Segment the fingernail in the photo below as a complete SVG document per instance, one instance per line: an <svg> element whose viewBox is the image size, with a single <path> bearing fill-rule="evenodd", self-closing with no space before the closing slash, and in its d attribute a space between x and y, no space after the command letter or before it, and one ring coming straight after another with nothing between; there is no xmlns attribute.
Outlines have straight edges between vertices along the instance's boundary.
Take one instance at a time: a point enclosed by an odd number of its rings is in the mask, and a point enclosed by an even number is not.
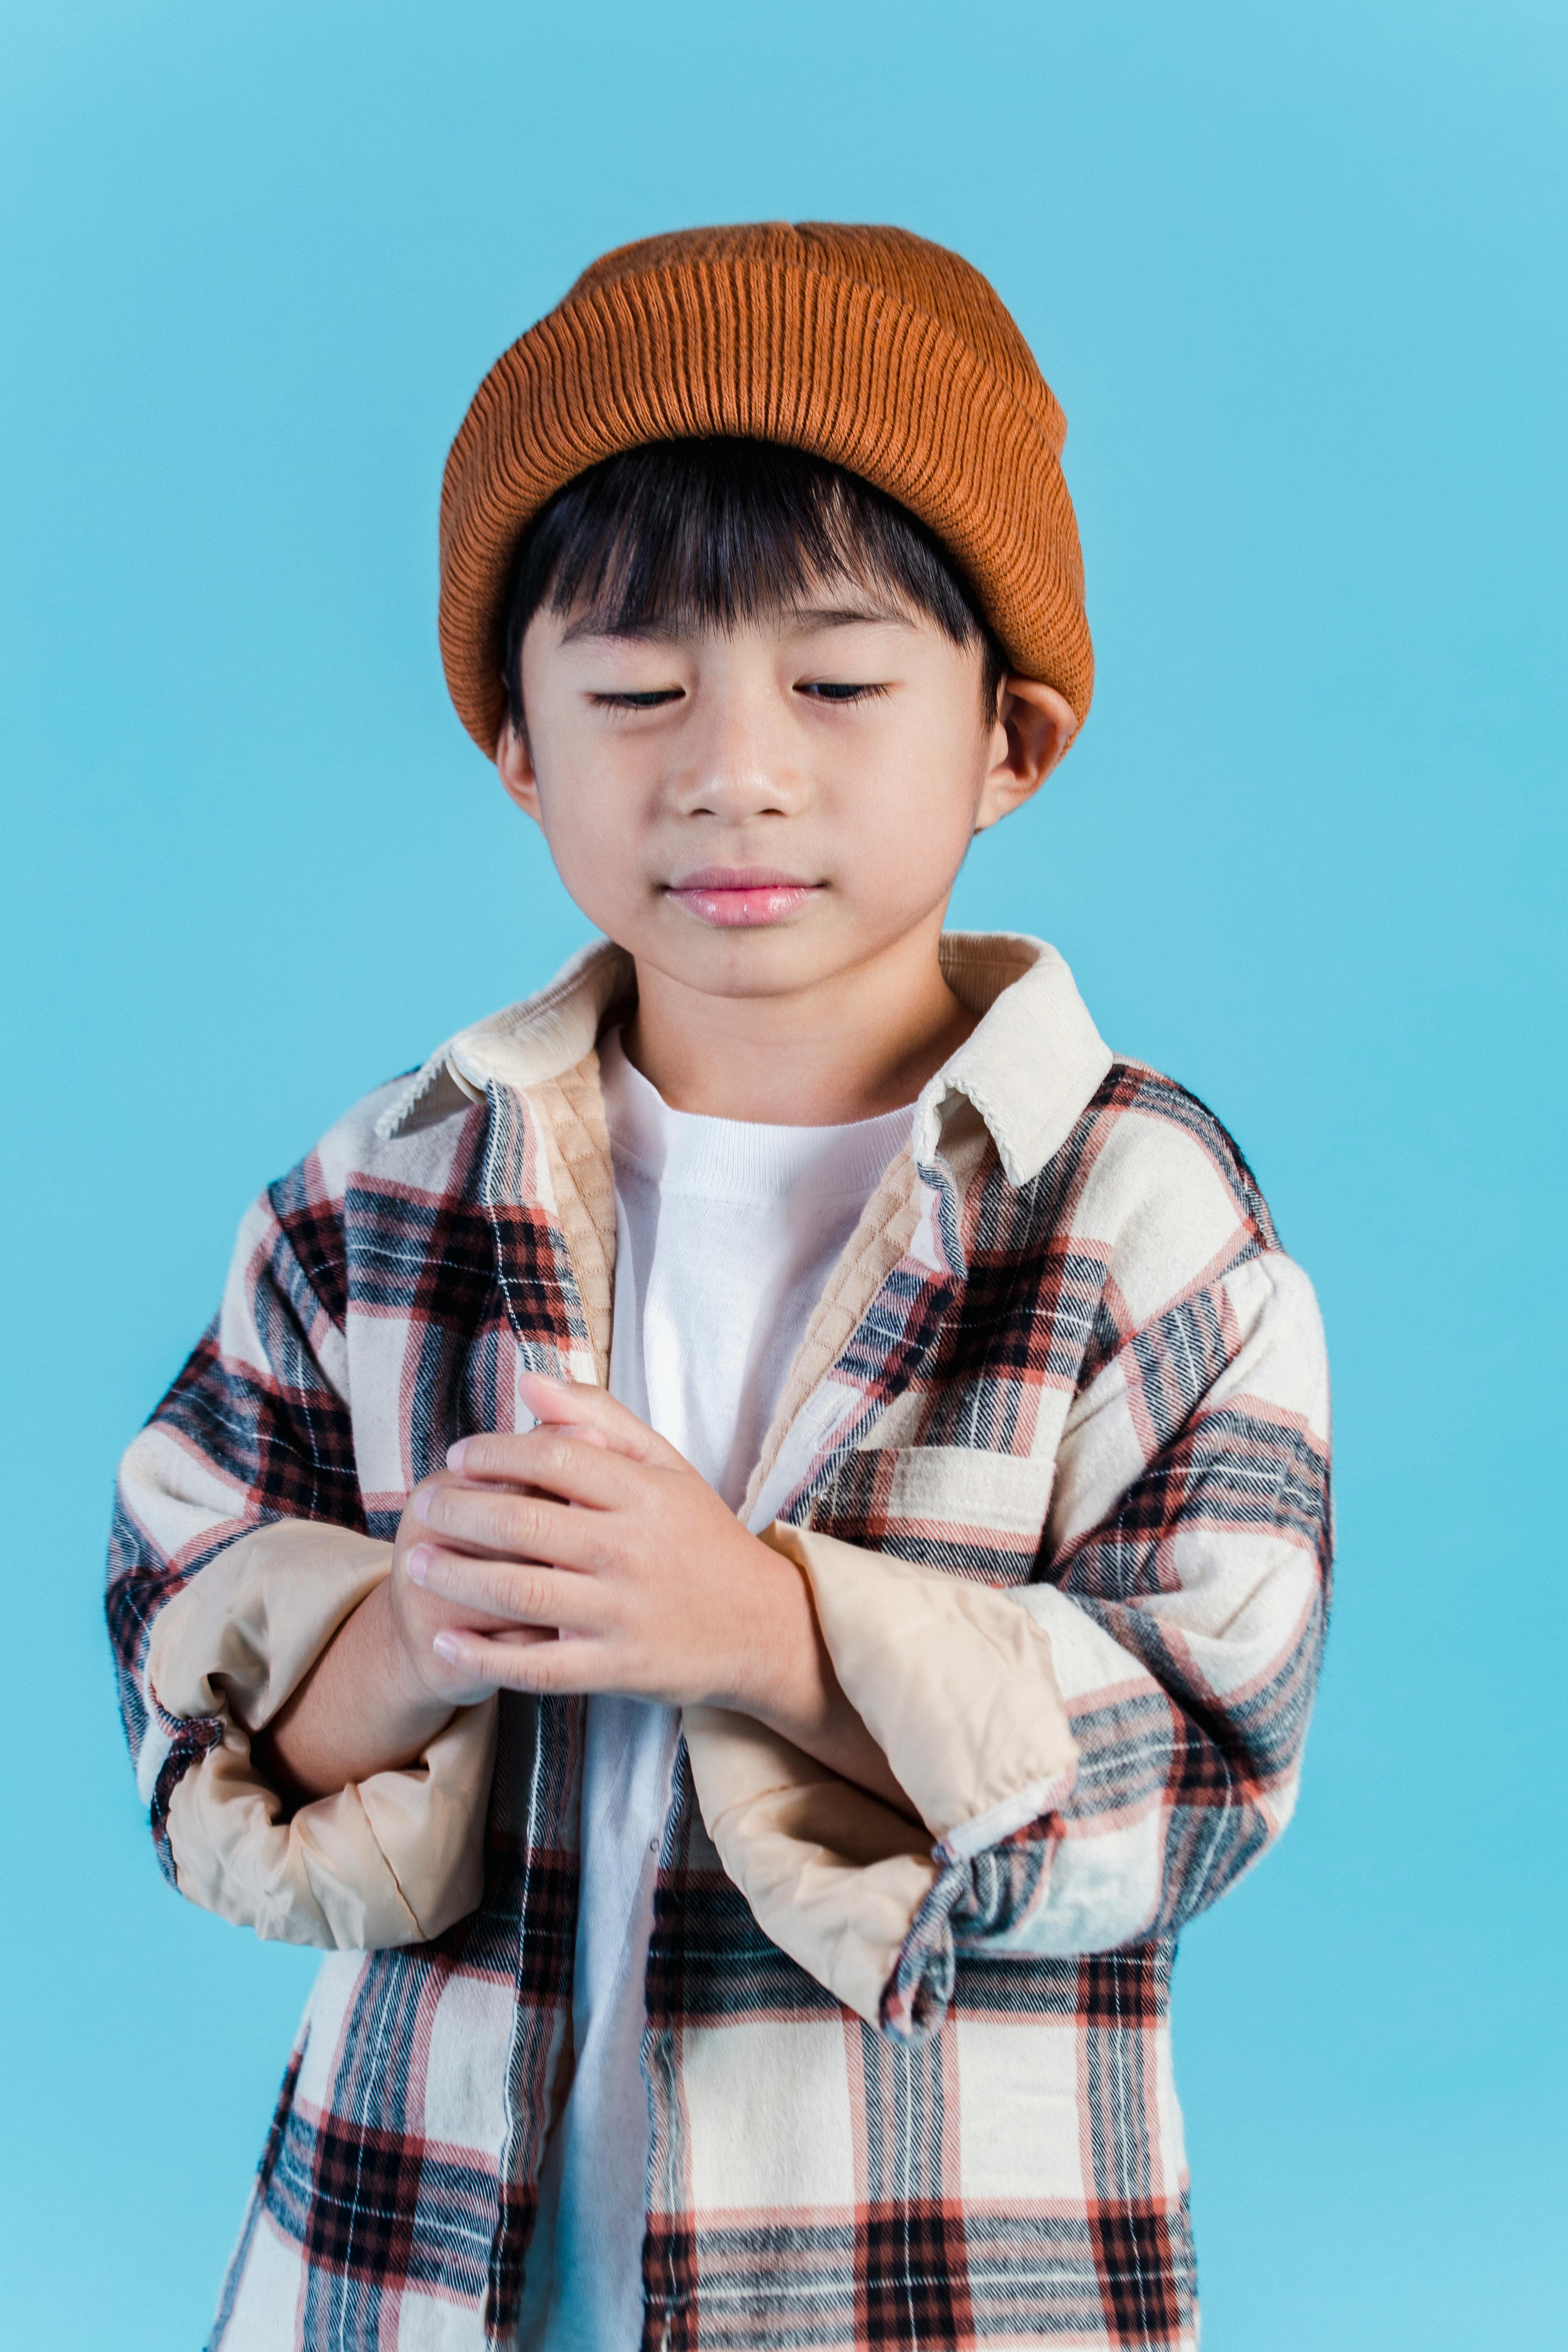
<svg viewBox="0 0 1568 2352"><path fill-rule="evenodd" d="M405 1567L411 1580L422 1587L427 1583L428 1570L432 1556L430 1547L419 1546L410 1550L406 1557Z"/></svg>
<svg viewBox="0 0 1568 2352"><path fill-rule="evenodd" d="M423 1522L429 1524L431 1504L434 1497L430 1489L422 1487L415 1496L413 1505L416 1516Z"/></svg>
<svg viewBox="0 0 1568 2352"><path fill-rule="evenodd" d="M462 1468L468 1440L458 1440L447 1449L446 1464L448 1468L457 1471Z"/></svg>
<svg viewBox="0 0 1568 2352"><path fill-rule="evenodd" d="M461 1652L458 1637L449 1632L444 1631L434 1635L432 1646L435 1653L448 1663L461 1663Z"/></svg>

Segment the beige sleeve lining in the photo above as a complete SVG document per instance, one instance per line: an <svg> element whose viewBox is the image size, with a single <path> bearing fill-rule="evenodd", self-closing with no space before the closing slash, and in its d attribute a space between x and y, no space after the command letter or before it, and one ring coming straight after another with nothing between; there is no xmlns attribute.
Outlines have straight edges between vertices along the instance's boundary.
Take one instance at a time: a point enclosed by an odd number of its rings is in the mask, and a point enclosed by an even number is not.
<svg viewBox="0 0 1568 2352"><path fill-rule="evenodd" d="M744 1895L763 1932L834 1995L872 2023L878 2021L881 1996L916 1913L937 1876L930 1836L868 1792L843 1780L752 1719L704 1706L684 1710L684 1729L699 1805L726 1872Z"/></svg>
<svg viewBox="0 0 1568 2352"><path fill-rule="evenodd" d="M268 1938L341 1948L382 1948L429 1939L477 1906L482 1887L482 1840L494 1756L497 1708L495 1699L459 1711L413 1767L377 1774L284 1817L284 1805L250 1759L250 1738L278 1713L350 1614L390 1570L391 1545L321 1523L283 1519L239 1539L216 1556L160 1614L150 1643L149 1678L160 1706L176 1718L220 1717L224 1738L184 1774L169 1801L168 1831L180 1890L192 1899Z"/></svg>
<svg viewBox="0 0 1568 2352"><path fill-rule="evenodd" d="M595 1049L557 1079L540 1082L530 1088L551 1158L556 1211L582 1301L599 1384L608 1384L616 1233L616 1212L612 1162Z"/></svg>
<svg viewBox="0 0 1568 2352"><path fill-rule="evenodd" d="M837 1677L921 1816L924 1832L751 1720L713 1708L688 1708L684 1724L696 1791L710 1836L766 1934L838 1999L873 2022L918 1910L942 1867L972 1857L1060 1802L1072 1786L1078 1757L1055 1673L1049 1637L1011 1594L776 1522L763 1538L805 1574Z"/></svg>

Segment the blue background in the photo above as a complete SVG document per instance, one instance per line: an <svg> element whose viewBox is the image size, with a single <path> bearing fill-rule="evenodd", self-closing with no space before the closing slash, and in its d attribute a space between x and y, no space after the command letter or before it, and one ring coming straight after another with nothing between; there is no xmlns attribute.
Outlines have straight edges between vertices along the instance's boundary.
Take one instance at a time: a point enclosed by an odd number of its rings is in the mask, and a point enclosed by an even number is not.
<svg viewBox="0 0 1568 2352"><path fill-rule="evenodd" d="M1279 1853L1185 1938L1175 2018L1211 2352L1561 2344L1563 1942L1560 866L1563 728L1565 16L1553 0L933 4L529 5L8 0L0 10L0 752L5 777L5 1864L0 2330L33 2352L199 2341L313 1964L181 1906L158 1881L115 1727L97 1586L112 1465L212 1309L238 1212L347 1103L460 1024L542 982L585 929L447 708L434 646L435 510L444 450L487 364L605 247L682 223L778 215L896 220L958 247L994 277L1064 401L1101 670L1089 730L1044 802L976 848L954 919L1040 930L1062 946L1107 1036L1195 1087L1237 1132L1322 1297L1336 1360L1342 1548L1336 1614L1300 1819Z"/></svg>

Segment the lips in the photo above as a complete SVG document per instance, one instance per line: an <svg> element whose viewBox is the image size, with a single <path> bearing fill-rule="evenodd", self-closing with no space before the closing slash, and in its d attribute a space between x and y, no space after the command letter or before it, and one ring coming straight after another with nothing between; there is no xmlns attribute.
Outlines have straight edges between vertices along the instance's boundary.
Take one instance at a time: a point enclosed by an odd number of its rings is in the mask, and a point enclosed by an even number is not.
<svg viewBox="0 0 1568 2352"><path fill-rule="evenodd" d="M727 867L714 866L699 870L668 886L667 894L698 919L717 928L760 927L782 921L795 912L822 887L774 869L747 866Z"/></svg>

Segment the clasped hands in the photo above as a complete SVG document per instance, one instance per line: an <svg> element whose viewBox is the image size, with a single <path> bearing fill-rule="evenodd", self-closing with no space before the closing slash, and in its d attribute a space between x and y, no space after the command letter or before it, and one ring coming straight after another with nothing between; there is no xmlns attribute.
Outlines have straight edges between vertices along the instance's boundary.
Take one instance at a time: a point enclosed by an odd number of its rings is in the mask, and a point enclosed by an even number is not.
<svg viewBox="0 0 1568 2352"><path fill-rule="evenodd" d="M679 1454L602 1390L526 1376L520 1388L539 1425L524 1434L479 1433L453 1445L447 1467L417 1486L400 1521L391 1570L344 1623L303 1682L253 1742L253 1756L285 1801L298 1805L416 1760L458 1710L502 1689L543 1695L616 1692L684 1707L704 1702L749 1716L903 1813L915 1816L884 1755L837 1681L805 1579L795 1564L751 1534Z"/></svg>
<svg viewBox="0 0 1568 2352"><path fill-rule="evenodd" d="M714 1491L674 1449L603 1390L526 1376L521 1391L539 1425L526 1433L470 1435L449 1449L447 1470L424 1480L410 1499L396 1537L389 1601L407 1664L434 1698L468 1705L500 1687L535 1693L623 1692L679 1706L705 1701L771 1719L796 1715L819 1671L815 1617L800 1570L743 1528Z"/></svg>

